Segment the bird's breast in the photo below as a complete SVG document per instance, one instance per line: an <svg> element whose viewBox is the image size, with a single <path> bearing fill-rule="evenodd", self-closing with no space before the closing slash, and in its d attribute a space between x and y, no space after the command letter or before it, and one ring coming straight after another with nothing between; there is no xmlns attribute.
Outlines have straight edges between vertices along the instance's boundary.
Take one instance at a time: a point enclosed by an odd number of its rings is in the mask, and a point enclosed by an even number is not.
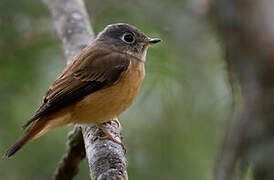
<svg viewBox="0 0 274 180"><path fill-rule="evenodd" d="M131 60L128 68L115 83L106 88L97 91L89 95L79 102L75 104L73 112L73 120L76 123L100 123L105 122L119 115L127 109L133 102L140 88L145 74L144 63L135 60Z"/></svg>

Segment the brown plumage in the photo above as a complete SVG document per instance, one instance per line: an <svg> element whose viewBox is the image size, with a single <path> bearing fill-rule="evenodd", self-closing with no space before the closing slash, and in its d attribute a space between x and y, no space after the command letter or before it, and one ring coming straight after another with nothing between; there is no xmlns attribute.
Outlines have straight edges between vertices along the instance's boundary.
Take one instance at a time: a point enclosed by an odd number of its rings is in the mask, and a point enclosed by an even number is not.
<svg viewBox="0 0 274 180"><path fill-rule="evenodd" d="M71 64L67 66L61 76L51 85L44 98L43 103L33 116L23 127L24 128L32 124L27 130L17 141L14 145L9 148L5 154L6 157L10 157L29 141L37 138L54 128L70 123L90 123L99 124L107 121L119 115L131 105L135 98L141 85L145 73L144 68L145 57L148 44L155 43L155 39L149 39L142 33L132 26L124 24L109 25L102 33L100 33L93 43L77 56ZM120 38L126 33L134 33L135 43L123 44Z"/></svg>

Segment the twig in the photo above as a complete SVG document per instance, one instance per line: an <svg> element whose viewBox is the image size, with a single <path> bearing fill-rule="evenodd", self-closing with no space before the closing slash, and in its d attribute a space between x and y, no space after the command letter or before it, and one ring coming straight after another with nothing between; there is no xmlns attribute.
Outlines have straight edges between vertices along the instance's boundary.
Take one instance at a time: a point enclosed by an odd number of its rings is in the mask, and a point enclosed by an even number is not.
<svg viewBox="0 0 274 180"><path fill-rule="evenodd" d="M80 127L75 127L73 131L70 132L68 136L67 147L66 153L63 156L61 160L58 165L58 166L54 175L54 179L61 180L69 180L73 178L78 173L79 169L78 170L78 165L81 160L85 158L86 154L85 149L85 147L82 134L81 129Z"/></svg>

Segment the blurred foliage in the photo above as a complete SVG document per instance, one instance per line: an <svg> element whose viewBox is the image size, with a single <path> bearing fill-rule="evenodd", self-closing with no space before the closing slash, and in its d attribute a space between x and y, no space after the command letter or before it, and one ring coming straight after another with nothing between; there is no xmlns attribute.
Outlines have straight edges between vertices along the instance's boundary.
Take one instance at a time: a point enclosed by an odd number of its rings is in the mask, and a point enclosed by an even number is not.
<svg viewBox="0 0 274 180"><path fill-rule="evenodd" d="M127 1L101 0L90 0L86 2L94 30L97 34L108 24L122 22L133 24L151 37L159 37L164 41L149 50L146 66L146 78L140 93L135 104L120 117L123 127L124 140L128 149L127 154L129 165L128 172L131 180L143 179L171 179L208 180L212 179L212 174L217 153L224 135L226 121L230 108L230 95L226 82L225 65L222 59L222 54L214 33L202 15L204 7L189 0L182 1L174 0ZM19 1L1 0L0 5L0 144L0 152L3 153L16 139L22 133L21 126L41 104L43 94L65 66L65 61L49 13L41 1L33 0L23 0ZM73 127L70 126L54 130L36 141L30 143L11 159L0 161L0 177L4 180L29 179L50 179L65 148L66 134ZM83 160L77 179L88 179L89 175L87 163Z"/></svg>

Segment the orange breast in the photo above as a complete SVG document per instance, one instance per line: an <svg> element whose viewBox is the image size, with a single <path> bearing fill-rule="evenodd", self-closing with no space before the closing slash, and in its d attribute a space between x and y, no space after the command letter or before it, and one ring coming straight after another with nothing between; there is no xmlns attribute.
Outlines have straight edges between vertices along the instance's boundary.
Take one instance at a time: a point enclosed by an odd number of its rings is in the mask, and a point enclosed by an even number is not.
<svg viewBox="0 0 274 180"><path fill-rule="evenodd" d="M119 115L127 109L133 102L139 90L143 80L145 73L144 67L144 63L135 60L131 60L127 71L123 73L119 80L114 84L107 88L100 90L89 95L79 102L75 104L73 109L72 116L73 122L78 123L100 123L105 122Z"/></svg>

